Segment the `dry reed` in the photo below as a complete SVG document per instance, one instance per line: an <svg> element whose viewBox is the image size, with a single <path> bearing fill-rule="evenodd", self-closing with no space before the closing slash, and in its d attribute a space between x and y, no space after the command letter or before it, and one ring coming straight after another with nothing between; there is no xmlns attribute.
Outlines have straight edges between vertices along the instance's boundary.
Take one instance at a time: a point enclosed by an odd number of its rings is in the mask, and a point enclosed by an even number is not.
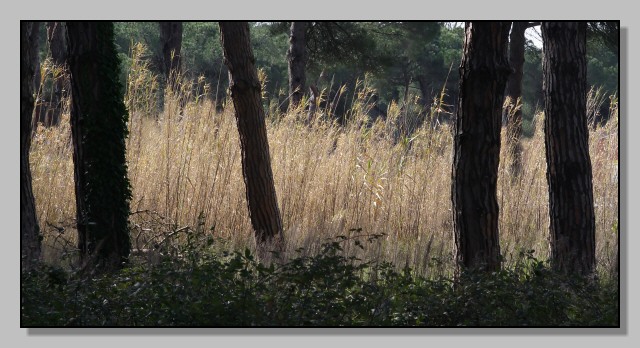
<svg viewBox="0 0 640 348"><path fill-rule="evenodd" d="M421 274L446 275L451 271L453 239L450 191L452 142L451 129L446 123L435 128L428 122L411 134L398 134L398 126L412 116L395 104L390 105L386 120L369 121L365 112L368 104L366 80L354 96L348 125L340 126L320 116L311 124L305 124L306 114L302 107L285 114L268 115L267 125L274 177L289 253L301 247L304 253L314 253L327 238L343 235L349 237L384 233L381 243L363 243L363 250L350 244L348 251L363 258L389 260L401 267L409 266ZM231 103L222 112L216 111L215 103L204 97L209 88L200 81L183 86L191 101L181 111L177 98L167 92L163 112L150 100L157 92L157 81L145 65L136 63L130 69L126 100L130 115L127 155L129 174L133 190L131 225L134 247L140 249L156 246L175 236L175 243L185 242L184 235L197 230L217 239L219 248L255 248L245 201L245 191L240 165L239 142ZM506 146L502 147L498 188L501 248L507 265L515 261L521 251L535 250L534 256L544 259L548 256L548 219L545 152L540 115L535 118L535 135L523 141L523 171L517 181L510 178ZM52 128L37 127L31 151L33 186L39 220L44 232L45 259L57 263L75 244L73 225L75 214L72 155L67 109L60 126ZM618 125L615 113L607 126L590 131L590 146L593 169L599 270L615 270L618 234Z"/></svg>

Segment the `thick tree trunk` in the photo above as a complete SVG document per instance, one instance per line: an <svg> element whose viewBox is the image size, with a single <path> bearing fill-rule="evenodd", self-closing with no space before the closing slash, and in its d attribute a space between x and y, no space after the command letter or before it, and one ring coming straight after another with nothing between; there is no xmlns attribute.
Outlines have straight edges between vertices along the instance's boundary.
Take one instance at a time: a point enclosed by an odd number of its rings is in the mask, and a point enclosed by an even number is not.
<svg viewBox="0 0 640 348"><path fill-rule="evenodd" d="M520 143L520 139L522 134L522 112L521 107L523 73L523 69L525 60L525 32L529 25L529 22L513 22L510 36L509 53L509 58L510 64L513 70L507 82L506 93L506 97L509 97L510 103L503 111L507 126L507 137L508 147L511 154L511 164L510 162L511 173L514 178L520 175L522 168L522 147Z"/></svg>
<svg viewBox="0 0 640 348"><path fill-rule="evenodd" d="M160 32L160 36L163 58L163 71L168 85L174 93L177 88L177 78L181 73L181 47L183 31L183 22L159 22Z"/></svg>
<svg viewBox="0 0 640 348"><path fill-rule="evenodd" d="M546 22L542 24L543 48L543 63L545 110L545 140L547 164L547 179L549 188L550 238L550 250L552 265L559 271L587 275L595 271L595 222L592 179L592 169L589 155L586 104L587 87L586 80L586 22Z"/></svg>
<svg viewBox="0 0 640 348"><path fill-rule="evenodd" d="M65 85L68 81L66 62L67 58L66 35L66 27L64 22L47 22L47 38L52 59L55 65L62 68L62 73L55 76L53 99L51 103L54 107L50 119L45 122L45 126L58 125L60 121L60 117L62 112L63 107L62 102L65 96Z"/></svg>
<svg viewBox="0 0 640 348"><path fill-rule="evenodd" d="M290 44L287 54L289 77L289 79L290 109L298 106L304 94L305 90L306 77L305 72L308 56L306 50L305 32L309 24L308 22L292 22L290 32L289 42Z"/></svg>
<svg viewBox="0 0 640 348"><path fill-rule="evenodd" d="M40 232L36 214L35 202L32 189L32 178L30 170L29 155L31 142L32 122L32 117L34 106L34 86L33 82L35 71L33 63L33 55L37 55L37 47L32 40L31 34L34 23L22 21L20 25L20 45L21 49L20 60L20 102L21 106L20 117L20 217L21 247L21 270L30 270L40 258L41 251Z"/></svg>
<svg viewBox="0 0 640 348"><path fill-rule="evenodd" d="M499 210L496 195L497 181L500 147L501 113L505 86L509 73L509 66L507 58L507 41L510 24L501 22L467 22L465 30L464 53L460 71L460 79L458 105L454 130L454 154L452 170L452 186L453 220L456 250L456 259L458 267L484 269L488 271L498 270L500 266L500 253L498 223Z"/></svg>
<svg viewBox="0 0 640 348"><path fill-rule="evenodd" d="M247 22L220 22L220 31L225 63L229 70L230 88L240 137L243 174L246 187L246 194L250 217L258 245L276 242L276 248L280 248L282 239L282 226L273 179L265 121L265 116L261 101L261 88L255 65L255 59L251 48L249 26Z"/></svg>
<svg viewBox="0 0 640 348"><path fill-rule="evenodd" d="M123 89L118 79L120 66L113 39L113 24L109 22L67 22L68 40L68 59L72 90L71 126L74 149L74 170L79 246L83 265L105 270L118 269L128 258L130 247L130 240L128 230L129 200L131 196L125 156L126 124L128 117L123 100Z"/></svg>

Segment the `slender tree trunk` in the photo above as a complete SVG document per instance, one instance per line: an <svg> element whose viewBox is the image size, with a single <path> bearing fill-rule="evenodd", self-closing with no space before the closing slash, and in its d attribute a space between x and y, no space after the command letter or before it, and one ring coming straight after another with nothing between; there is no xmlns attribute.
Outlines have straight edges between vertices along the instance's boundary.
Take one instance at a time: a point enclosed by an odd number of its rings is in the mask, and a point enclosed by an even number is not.
<svg viewBox="0 0 640 348"><path fill-rule="evenodd" d="M32 189L32 179L29 160L29 154L31 142L32 122L32 117L34 106L34 86L33 82L35 71L33 55L37 55L37 47L32 40L32 30L35 23L22 21L20 25L20 45L21 49L20 60L20 76L21 80L20 87L20 102L21 106L20 119L20 217L21 247L21 270L27 270L32 269L40 258L41 250L40 232L36 214L35 202Z"/></svg>
<svg viewBox="0 0 640 348"><path fill-rule="evenodd" d="M229 72L230 88L240 137L243 174L246 187L246 194L250 217L258 245L275 242L278 249L282 247L282 226L273 179L265 121L265 116L261 101L261 88L255 65L255 59L251 48L249 26L247 22L220 22L220 31L224 57Z"/></svg>
<svg viewBox="0 0 640 348"><path fill-rule="evenodd" d="M162 69L168 90L173 97L177 99L179 111L179 114L182 115L187 101L185 96L180 91L180 86L179 82L182 71L181 49L183 30L183 22L159 22L160 34L160 39L162 50ZM164 94L161 95L161 105L164 109Z"/></svg>
<svg viewBox="0 0 640 348"><path fill-rule="evenodd" d="M422 74L416 77L418 82L421 93L421 104L423 108L423 115L429 115L431 104L431 92L430 88L431 86L426 75ZM435 126L439 124L439 120L436 115L430 115L433 118L429 121L431 122L431 126Z"/></svg>
<svg viewBox="0 0 640 348"><path fill-rule="evenodd" d="M523 70L525 59L525 32L528 27L529 22L513 22L510 36L509 53L510 64L513 70L507 82L506 95L509 99L509 104L504 110L505 116L507 123L507 137L508 147L511 154L511 161L510 165L512 178L519 177L522 170L522 147L520 141L522 133L522 112L521 108L522 100L522 92Z"/></svg>
<svg viewBox="0 0 640 348"><path fill-rule="evenodd" d="M34 46L34 52L36 53L31 56L32 61L32 65L35 69L35 73L33 79L34 89L37 93L41 83L41 73L40 75L41 66L39 54L40 44L39 46L40 38L40 22L32 22L32 27L30 35L31 36L30 40Z"/></svg>
<svg viewBox="0 0 640 348"><path fill-rule="evenodd" d="M127 261L130 250L130 242L128 226L129 204L131 193L128 179L125 154L126 124L128 117L123 98L123 88L118 80L119 76L120 64L114 44L113 22L67 22L68 42L68 58L72 90L71 126L74 149L74 171L79 247L83 266L95 267L100 270L110 270L119 268Z"/></svg>
<svg viewBox="0 0 640 348"><path fill-rule="evenodd" d="M320 93L316 86L312 83L309 87L310 91L309 102L309 107L308 114L306 122L307 125L311 125L315 119L315 114L318 108L320 101Z"/></svg>
<svg viewBox="0 0 640 348"><path fill-rule="evenodd" d="M500 269L500 253L498 223L499 210L496 195L500 146L501 114L504 91L510 68L507 57L507 41L509 30L509 22L467 22L465 30L464 53L460 71L460 79L458 105L454 130L454 154L452 172L452 188L453 220L456 250L456 259L458 266L466 268L479 268L491 271Z"/></svg>
<svg viewBox="0 0 640 348"><path fill-rule="evenodd" d="M547 179L549 188L550 238L550 250L552 265L559 271L587 275L595 271L595 222L592 180L592 169L589 155L586 104L587 87L586 78L586 22L544 22L542 26L543 46L543 64L545 111L545 140L547 164Z"/></svg>
<svg viewBox="0 0 640 348"><path fill-rule="evenodd" d="M289 77L290 108L294 108L298 106L304 94L305 90L306 77L305 72L308 56L306 50L305 32L309 24L308 22L292 22L290 32L289 42L290 44L287 54Z"/></svg>
<svg viewBox="0 0 640 348"><path fill-rule="evenodd" d="M407 77L405 80L404 85L404 104L406 108L409 102L409 91L411 83L412 82L411 77Z"/></svg>
<svg viewBox="0 0 640 348"><path fill-rule="evenodd" d="M32 80L33 88L36 98L34 101L34 107L36 111L32 116L32 137L36 129L37 122L43 122L46 121L48 108L41 98L38 98L39 91L41 83L41 67L39 55L40 27L40 22L31 22L31 28L29 34L29 39L33 46L33 52L35 53L30 56L31 61L30 63L33 68L34 66L34 74Z"/></svg>
<svg viewBox="0 0 640 348"><path fill-rule="evenodd" d="M428 80L426 76L421 74L416 77L417 80L419 84L419 86L421 93L421 104L427 109L430 104L431 100L430 89L430 85Z"/></svg>
<svg viewBox="0 0 640 348"><path fill-rule="evenodd" d="M183 22L159 22L160 32L160 39L162 48L163 60L163 71L168 85L174 93L177 88L177 78L181 73L182 69L181 54L181 49L183 30Z"/></svg>
<svg viewBox="0 0 640 348"><path fill-rule="evenodd" d="M68 78L66 62L67 58L66 35L66 27L64 22L47 22L47 38L52 59L55 65L62 68L61 74L55 75L53 99L51 102L54 107L51 117L52 118L45 123L46 126L57 125L59 124L63 107L62 102L65 96L65 85L68 81Z"/></svg>

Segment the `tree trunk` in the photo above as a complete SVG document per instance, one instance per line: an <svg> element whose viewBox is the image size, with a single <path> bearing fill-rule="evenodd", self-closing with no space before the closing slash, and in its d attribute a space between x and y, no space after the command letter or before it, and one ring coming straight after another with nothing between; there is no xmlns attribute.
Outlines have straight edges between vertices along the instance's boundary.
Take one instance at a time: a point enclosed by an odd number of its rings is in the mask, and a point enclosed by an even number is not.
<svg viewBox="0 0 640 348"><path fill-rule="evenodd" d="M410 86L412 81L411 77L407 77L404 82L404 97L403 104L406 108L408 106L409 102L409 94Z"/></svg>
<svg viewBox="0 0 640 348"><path fill-rule="evenodd" d="M249 26L247 22L220 22L220 30L224 59L229 71L230 88L240 137L243 174L246 187L246 194L250 217L255 236L258 244L276 243L276 248L282 247L282 226L273 179L265 121L265 116L261 100L261 88L254 63L255 59L251 48Z"/></svg>
<svg viewBox="0 0 640 348"><path fill-rule="evenodd" d="M318 108L320 101L320 93L316 86L312 83L309 87L310 91L308 117L307 115L306 123L307 125L311 125L315 119L315 114Z"/></svg>
<svg viewBox="0 0 640 348"><path fill-rule="evenodd" d="M430 85L426 76L426 75L422 74L417 76L416 77L416 78L419 84L419 86L421 93L421 103L426 109L430 105L431 101Z"/></svg>
<svg viewBox="0 0 640 348"><path fill-rule="evenodd" d="M31 61L30 64L34 69L34 74L32 80L34 94L36 98L34 101L34 107L36 111L32 116L32 137L38 121L42 122L46 119L47 109L48 106L38 97L41 83L41 67L39 55L40 27L40 22L31 22L31 28L29 34L29 39L33 47L33 53L30 57Z"/></svg>
<svg viewBox="0 0 640 348"><path fill-rule="evenodd" d="M522 102L522 92L523 70L525 59L525 32L529 25L528 22L513 22L510 36L509 53L509 58L510 64L513 70L507 82L506 95L509 99L509 104L503 111L506 120L507 128L507 138L508 146L511 156L511 161L510 165L512 178L519 177L522 170L522 147L520 143L520 139L522 134L522 112L521 108Z"/></svg>
<svg viewBox="0 0 640 348"><path fill-rule="evenodd" d="M34 106L34 79L35 69L33 55L37 55L37 47L32 40L32 30L35 23L22 21L20 25L20 46L21 50L20 59L20 102L21 106L20 119L20 221L21 243L21 270L27 270L32 269L40 258L41 251L40 232L36 214L35 202L32 189L32 178L30 170L29 154L31 142L32 122L32 117Z"/></svg>
<svg viewBox="0 0 640 348"><path fill-rule="evenodd" d="M126 124L128 117L123 100L123 88L118 80L120 73L120 65L114 43L113 22L67 22L69 68L71 75L72 98L71 117L71 126L74 149L74 170L79 246L83 266L95 267L100 270L110 270L119 268L127 261L130 250L130 241L128 227L129 203L131 193L128 179L125 154Z"/></svg>
<svg viewBox="0 0 640 348"><path fill-rule="evenodd" d="M35 69L35 73L33 77L34 90L37 92L39 89L41 82L41 76L40 72L41 68L39 53L40 31L40 22L31 22L32 26L30 34L30 40L35 48L33 48L35 53L31 56L32 61L31 64Z"/></svg>
<svg viewBox="0 0 640 348"><path fill-rule="evenodd" d="M586 22L546 22L542 24L543 48L543 63L545 111L545 140L547 164L547 179L549 188L550 238L550 250L552 265L559 271L587 275L595 271L595 222L592 180L592 169L589 155L586 104L587 87L586 78Z"/></svg>
<svg viewBox="0 0 640 348"><path fill-rule="evenodd" d="M290 109L298 106L304 94L306 79L305 72L308 56L306 50L306 46L305 33L309 23L307 22L292 22L291 26L289 39L290 45L287 54L289 78Z"/></svg>
<svg viewBox="0 0 640 348"><path fill-rule="evenodd" d="M181 73L181 47L183 31L183 22L159 22L160 32L160 36L163 58L163 66L162 68L168 85L174 93L177 91L177 78Z"/></svg>
<svg viewBox="0 0 640 348"><path fill-rule="evenodd" d="M64 22L47 22L47 38L52 59L54 64L58 67L62 68L62 73L55 76L53 96L51 103L54 107L52 112L51 119L46 121L44 126L58 125L60 121L60 117L62 112L63 107L62 102L65 96L65 85L68 80L66 62L67 58L66 35L66 28Z"/></svg>
<svg viewBox="0 0 640 348"><path fill-rule="evenodd" d="M467 22L465 30L464 53L460 71L460 77L458 105L454 130L454 154L452 172L452 188L453 220L456 250L456 259L458 267L483 269L487 271L500 270L500 254L498 224L499 211L496 194L500 146L501 114L504 91L509 72L507 53L507 41L510 24L501 22Z"/></svg>
<svg viewBox="0 0 640 348"><path fill-rule="evenodd" d="M420 102L423 108L422 114L430 116L431 118L430 122L432 127L437 126L440 122L437 116L439 115L429 115L432 100L431 99L431 85L426 75L422 74L416 77L417 81L418 81L421 94Z"/></svg>

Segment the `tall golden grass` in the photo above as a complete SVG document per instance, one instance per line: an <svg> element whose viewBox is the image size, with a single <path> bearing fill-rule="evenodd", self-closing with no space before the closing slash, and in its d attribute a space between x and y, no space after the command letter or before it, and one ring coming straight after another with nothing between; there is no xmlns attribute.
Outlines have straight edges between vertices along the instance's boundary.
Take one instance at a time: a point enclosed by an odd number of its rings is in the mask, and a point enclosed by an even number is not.
<svg viewBox="0 0 640 348"><path fill-rule="evenodd" d="M450 189L451 178L452 132L446 123L435 129L428 121L413 134L397 134L398 125L415 116L392 103L385 121L369 122L366 115L368 88L364 82L353 94L350 122L342 127L320 116L311 124L305 124L307 116L302 108L283 114L272 113L266 120L275 182L289 253L314 253L329 238L341 235L348 237L384 234L377 243L362 243L362 249L350 243L347 251L364 258L392 261L400 267L408 266L419 273L433 276L451 274L453 241ZM255 248L246 204L238 136L231 102L220 113L206 96L210 92L201 80L183 86L191 101L181 111L176 97L167 93L163 112L155 111L156 105L150 102L157 91L157 79L136 54L129 74L126 99L130 114L127 160L133 193L131 204L132 239L136 249L159 247L164 243L185 243L189 234L214 237L217 248ZM534 250L537 258L546 259L548 255L548 199L542 115L536 114L534 137L523 140L523 173L513 181L508 164L510 155L503 139L497 196L500 207L500 243L506 266L515 262L523 251ZM71 141L67 110L59 127L37 128L31 151L33 187L39 221L44 234L45 260L58 262L74 249L75 241L75 206ZM615 270L618 234L618 124L615 112L609 124L590 132L590 152L593 169L598 269L604 272Z"/></svg>

